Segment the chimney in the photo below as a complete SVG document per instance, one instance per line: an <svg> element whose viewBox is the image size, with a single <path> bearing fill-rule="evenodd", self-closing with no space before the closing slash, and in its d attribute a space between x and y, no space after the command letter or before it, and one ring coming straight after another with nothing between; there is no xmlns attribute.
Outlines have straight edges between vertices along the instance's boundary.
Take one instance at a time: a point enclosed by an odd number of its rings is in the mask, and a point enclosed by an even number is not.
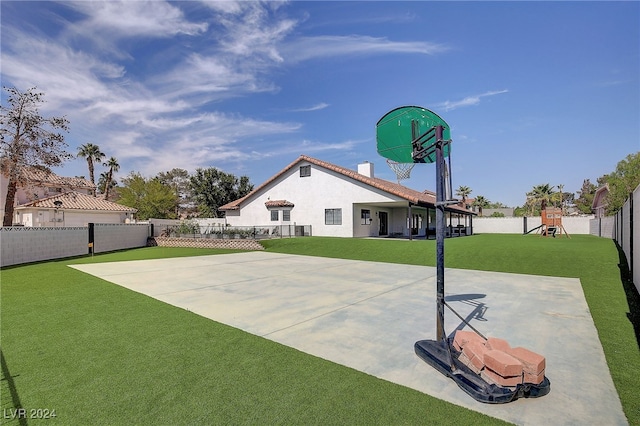
<svg viewBox="0 0 640 426"><path fill-rule="evenodd" d="M374 178L374 164L367 161L364 162L358 165L358 173L368 177Z"/></svg>

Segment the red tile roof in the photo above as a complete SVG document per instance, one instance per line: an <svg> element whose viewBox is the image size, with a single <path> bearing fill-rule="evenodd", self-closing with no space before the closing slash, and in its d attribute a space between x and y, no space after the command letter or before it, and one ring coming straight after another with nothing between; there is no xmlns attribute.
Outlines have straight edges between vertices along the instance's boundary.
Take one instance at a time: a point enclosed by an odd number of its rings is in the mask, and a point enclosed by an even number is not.
<svg viewBox="0 0 640 426"><path fill-rule="evenodd" d="M296 206L291 202L286 200L270 200L264 203L267 208L278 207L292 207Z"/></svg>
<svg viewBox="0 0 640 426"><path fill-rule="evenodd" d="M430 206L434 206L436 201L436 194L431 191L420 192L406 187L399 184L390 182L379 178L374 178L368 177L355 171L304 155L302 155L275 175L256 188L244 197L221 206L219 210L238 210L243 202L250 198L301 162L307 162L350 178L406 200L417 205ZM471 214L475 213L456 205L450 205L445 210Z"/></svg>
<svg viewBox="0 0 640 426"><path fill-rule="evenodd" d="M124 212L133 213L137 212L137 209L122 205L86 194L71 191L65 193L59 194L42 199L33 201L16 207L16 210L27 208L45 208L53 209L58 207L62 210L76 210L99 211ZM54 204L57 201L63 202L59 207Z"/></svg>
<svg viewBox="0 0 640 426"><path fill-rule="evenodd" d="M95 190L97 185L82 177L67 177L59 176L52 172L34 167L24 170L24 176L30 185L37 184L44 185L42 184L54 185L70 189L76 189L78 188Z"/></svg>

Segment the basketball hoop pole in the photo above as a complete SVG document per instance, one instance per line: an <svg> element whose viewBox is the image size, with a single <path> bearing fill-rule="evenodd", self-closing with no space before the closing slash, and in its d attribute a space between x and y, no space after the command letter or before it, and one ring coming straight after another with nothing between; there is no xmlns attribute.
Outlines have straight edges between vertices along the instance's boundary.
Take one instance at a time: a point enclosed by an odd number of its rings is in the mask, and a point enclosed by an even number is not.
<svg viewBox="0 0 640 426"><path fill-rule="evenodd" d="M414 351L420 358L444 375L452 379L462 389L477 401L485 403L507 403L521 397L540 397L549 393L550 384L546 376L541 384L537 384L525 382L518 384L515 388L499 386L488 382L460 358L460 354L448 339L444 324L444 311L445 305L477 334L483 336L445 302L444 281L444 244L446 229L446 220L445 209L447 205L455 204L458 200L448 199L451 188L451 170L447 171L445 158L450 155L451 147L450 128L443 119L431 111L417 106L405 106L393 110L384 115L376 124L376 142L378 153L389 160L389 164L395 172L394 164L422 163L436 163L436 299L437 303L436 316L436 339L418 340L414 345Z"/></svg>
<svg viewBox="0 0 640 426"><path fill-rule="evenodd" d="M436 341L445 341L446 337L444 329L444 250L445 228L445 207L444 180L445 162L443 152L443 126L437 124L436 129L436 141L435 145L436 163L436 256L437 278L437 287L436 291L437 301L436 336Z"/></svg>

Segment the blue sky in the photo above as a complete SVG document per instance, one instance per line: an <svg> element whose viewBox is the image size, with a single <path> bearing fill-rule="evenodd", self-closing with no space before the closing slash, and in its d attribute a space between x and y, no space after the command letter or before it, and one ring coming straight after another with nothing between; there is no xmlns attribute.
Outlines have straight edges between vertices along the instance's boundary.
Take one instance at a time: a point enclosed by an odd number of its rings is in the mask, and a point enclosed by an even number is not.
<svg viewBox="0 0 640 426"><path fill-rule="evenodd" d="M436 111L451 127L453 187L469 186L475 195L516 207L524 203L526 193L538 184L564 185L565 192L577 192L584 181L612 172L620 160L640 150L640 2L265 2L145 2L141 1L23 2L1 1L1 77L3 86L37 87L46 94L42 113L69 117L68 150L75 154L79 145L92 141L121 163L120 178L134 170L148 176L177 167L189 170L212 166L237 175L247 175L256 186L303 154L353 169L362 161L374 162L377 177L395 181L395 176L375 149L375 123L390 110L403 105L417 105ZM435 189L435 166L421 163L404 184L417 190ZM69 176L88 175L85 161L77 158L54 171Z"/></svg>

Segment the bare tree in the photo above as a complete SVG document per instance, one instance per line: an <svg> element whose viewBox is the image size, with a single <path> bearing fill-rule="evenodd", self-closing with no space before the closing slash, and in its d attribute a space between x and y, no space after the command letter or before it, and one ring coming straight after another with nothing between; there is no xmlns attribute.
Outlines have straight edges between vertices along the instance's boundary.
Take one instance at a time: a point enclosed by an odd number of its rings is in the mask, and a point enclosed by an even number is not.
<svg viewBox="0 0 640 426"><path fill-rule="evenodd" d="M65 116L45 118L38 111L39 105L43 103L43 94L34 87L23 92L15 88L4 88L8 93L7 105L0 106L0 165L2 174L8 179L7 195L4 208L3 226L11 226L13 221L15 197L18 185L25 183L25 171L31 167L42 167L47 168L58 165L74 157L63 149L67 147L61 130L67 132L69 123Z"/></svg>

